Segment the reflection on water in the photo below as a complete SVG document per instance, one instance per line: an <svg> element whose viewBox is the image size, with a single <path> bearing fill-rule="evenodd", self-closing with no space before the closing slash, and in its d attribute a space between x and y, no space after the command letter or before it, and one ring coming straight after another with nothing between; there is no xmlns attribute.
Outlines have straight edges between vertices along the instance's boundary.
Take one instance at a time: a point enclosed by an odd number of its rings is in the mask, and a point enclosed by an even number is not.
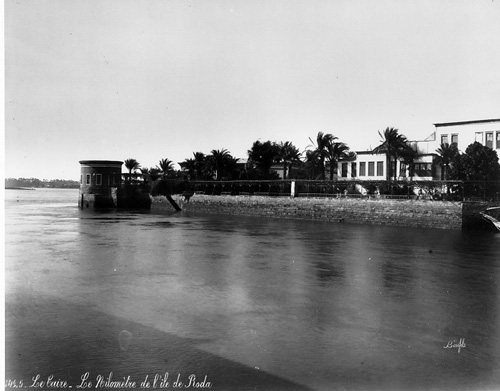
<svg viewBox="0 0 500 391"><path fill-rule="evenodd" d="M122 355L134 349L144 349L127 368L139 375L148 373L155 366L194 372L209 364L220 388L234 388L230 374L220 368L239 364L237 388L247 386L258 376L267 376L261 385L272 384L286 388L298 385L315 389L453 389L494 388L500 385L500 302L499 298L500 238L498 234L398 228L228 216L176 214L164 215L124 212L100 213L76 209L77 191L38 191L28 192L6 191L6 288L9 324L48 321L52 326L43 335L46 341L58 329L78 328L86 349L74 351L74 344L68 345L73 354L67 361L67 376L78 377L82 363L114 368L116 373L129 362ZM15 331L7 329L7 341L16 341L9 352L26 351L25 344L39 344L45 355L35 352L27 365L16 361L7 368L12 372L31 371L29 366L50 352L53 357L63 353L58 345L48 346L41 340L17 340ZM68 311L74 319L87 319L76 323L41 310L32 314L21 312L30 307L21 300L25 296L45 298L61 313ZM174 360L160 361L167 340L176 346ZM450 340L465 338L466 349L443 349ZM97 347L115 343L121 352L105 353Z"/></svg>

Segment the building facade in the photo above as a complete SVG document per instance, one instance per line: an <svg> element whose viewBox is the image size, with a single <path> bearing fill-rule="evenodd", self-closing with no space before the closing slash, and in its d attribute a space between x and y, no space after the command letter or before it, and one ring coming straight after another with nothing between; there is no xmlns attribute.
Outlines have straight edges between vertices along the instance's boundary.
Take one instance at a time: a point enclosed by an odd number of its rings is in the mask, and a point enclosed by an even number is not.
<svg viewBox="0 0 500 391"><path fill-rule="evenodd" d="M430 136L423 140L409 142L419 155L414 162L413 180L418 181L440 180L442 176L442 169L437 160L438 154L436 150L440 148L441 144L449 144L456 143L459 150L462 154L469 145L476 141L496 151L500 157L500 119L481 120L441 123L434 124L435 130ZM370 151L357 151L355 161L339 161L335 177L339 180L377 180L386 178L388 168L385 154L375 154ZM395 162L396 176L392 172L390 176L400 180L408 179L410 175L407 164L399 160Z"/></svg>
<svg viewBox="0 0 500 391"><path fill-rule="evenodd" d="M83 160L79 162L81 166L80 186L79 199L78 203L80 208L98 208L115 207L118 205L117 196L117 191L121 186L122 178L121 169L123 161L93 160Z"/></svg>
<svg viewBox="0 0 500 391"><path fill-rule="evenodd" d="M420 149L426 148L435 150L442 144L447 143L449 144L456 143L460 152L464 152L469 145L477 141L483 145L497 151L497 154L500 154L500 119L485 119L487 120L466 121L458 122L438 123L434 124L436 129L433 134L434 140L429 140L426 144L422 143Z"/></svg>

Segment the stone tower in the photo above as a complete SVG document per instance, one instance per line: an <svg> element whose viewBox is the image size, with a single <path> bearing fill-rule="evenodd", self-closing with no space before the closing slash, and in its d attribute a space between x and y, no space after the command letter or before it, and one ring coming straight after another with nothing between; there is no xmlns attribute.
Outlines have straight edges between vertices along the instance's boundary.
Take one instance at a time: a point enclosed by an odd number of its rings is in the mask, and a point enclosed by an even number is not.
<svg viewBox="0 0 500 391"><path fill-rule="evenodd" d="M122 161L94 160L80 160L81 167L80 188L78 204L80 208L113 208L118 206L117 194L118 190L121 186L122 177L121 172Z"/></svg>

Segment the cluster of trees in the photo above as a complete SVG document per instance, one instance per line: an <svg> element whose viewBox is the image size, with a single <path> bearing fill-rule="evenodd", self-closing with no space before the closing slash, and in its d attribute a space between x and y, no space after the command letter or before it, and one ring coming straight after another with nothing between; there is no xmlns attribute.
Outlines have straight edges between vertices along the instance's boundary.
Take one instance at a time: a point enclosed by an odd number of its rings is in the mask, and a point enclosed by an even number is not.
<svg viewBox="0 0 500 391"><path fill-rule="evenodd" d="M442 179L470 181L489 181L500 180L500 168L499 159L496 151L483 145L477 141L468 146L464 153L460 153L456 144L441 144L440 148L436 151L439 155L438 160L443 169L442 172Z"/></svg>
<svg viewBox="0 0 500 391"><path fill-rule="evenodd" d="M35 178L5 178L5 188L79 188L80 185L78 181L57 179L53 180L42 180Z"/></svg>
<svg viewBox="0 0 500 391"><path fill-rule="evenodd" d="M392 127L388 127L382 132L379 131L379 135L381 139L381 144L373 149L373 153L381 153L386 155L386 167L390 167L386 172L386 176L388 181L393 178L395 179L397 175L396 166L396 162L399 160L407 165L409 171L410 179L414 174L415 160L418 158L419 152L408 140L404 135L400 134L398 129Z"/></svg>
<svg viewBox="0 0 500 391"><path fill-rule="evenodd" d="M125 160L124 163L125 167L128 171L128 177L126 177L126 181L130 181L132 177L132 174L136 174L138 170L140 171L142 176L146 179L149 179L153 181L161 177L165 178L173 176L177 173L176 172L173 165L173 161L166 159L161 159L156 167L150 168L145 167L141 167L140 163L135 159L131 158Z"/></svg>
<svg viewBox="0 0 500 391"><path fill-rule="evenodd" d="M227 149L213 150L207 155L201 152L194 152L192 158L188 158L180 163L181 171L175 170L173 161L166 158L160 160L155 168L142 167L136 159L126 159L124 163L129 175L125 179L130 182L133 177L139 176L148 181L154 181L160 178L166 179L189 178L195 180L255 180L278 179L278 174L270 168L276 164L282 164L284 179L328 179L333 180L338 162L354 160L356 155L347 145L331 134L320 132L303 153L291 142L255 141L247 152L248 158L246 163L239 162ZM441 144L436 151L437 157L436 162L441 166L442 180L485 181L500 180L500 165L496 151L476 142L467 147L464 153L460 153L456 144ZM411 178L414 174L415 163L420 153L397 128L388 127L383 132L379 131L380 143L372 152L385 154L388 169L386 173L388 181L397 177L396 164L398 160L406 164ZM5 187L28 187L79 188L79 182L68 180L41 180L34 178L6 178Z"/></svg>
<svg viewBox="0 0 500 391"><path fill-rule="evenodd" d="M277 179L278 175L270 168L276 164L282 164L284 179L328 179L333 180L339 161L356 160L356 155L347 145L331 134L320 132L303 153L291 142L255 141L247 153L249 158L245 164L239 162L227 149L213 150L207 155L201 152L194 152L192 158L188 158L180 163L182 171L176 171L171 160L164 158L153 168L142 167L135 159L125 159L125 166L130 174L140 172L145 179L154 180L160 178L179 178L187 176L194 180L230 180L247 179L254 180ZM500 179L500 169L497 152L476 142L468 147L464 153L459 152L456 144L442 144L436 151L438 156L436 161L442 168L442 180L493 180ZM410 177L414 176L415 163L421 153L397 128L388 127L383 132L379 131L380 143L372 152L386 154L386 177L387 181L397 178L396 161L404 162L408 168Z"/></svg>
<svg viewBox="0 0 500 391"><path fill-rule="evenodd" d="M174 170L172 161L168 159L162 159L156 167L152 168L143 167L134 159L128 159L123 163L130 174L139 172L147 179L154 180L160 177L167 178L176 178L188 175L189 179L200 180L231 180L244 179L255 180L278 179L276 171L271 171L271 167L276 164L282 164L284 178L309 179L325 179L328 171L332 180L334 169L340 159L346 159L355 158L355 154L349 150L347 145L331 134L325 134L319 131L315 143L311 140L312 144L304 151L306 159L302 159L303 153L291 142L255 141L252 146L247 152L248 158L247 163L242 163L230 153L227 149L213 150L207 155L201 152L194 152L192 158L188 158L179 163L182 169L181 173Z"/></svg>
<svg viewBox="0 0 500 391"><path fill-rule="evenodd" d="M239 174L237 165L238 159L233 157L225 148L221 150L214 150L208 155L198 152L194 153L192 158L187 159L180 163L182 171L176 171L174 167L174 162L166 158L160 160L157 166L152 168L142 167L136 159L125 159L124 164L130 175L139 171L144 178L153 181L160 178L179 178L188 175L190 179L202 180L207 179L218 179L236 179Z"/></svg>

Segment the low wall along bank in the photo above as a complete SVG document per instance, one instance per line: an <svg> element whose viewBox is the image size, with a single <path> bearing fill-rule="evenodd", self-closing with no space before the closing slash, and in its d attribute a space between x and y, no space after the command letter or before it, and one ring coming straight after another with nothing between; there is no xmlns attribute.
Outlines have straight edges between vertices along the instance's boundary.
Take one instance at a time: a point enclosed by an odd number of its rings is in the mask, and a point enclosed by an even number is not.
<svg viewBox="0 0 500 391"><path fill-rule="evenodd" d="M363 199L337 198L302 198L251 196L228 196L195 195L187 202L181 195L173 197L182 210L188 212L194 212L267 217L353 223L448 229L462 229L463 221L463 213L462 202L456 202L413 200ZM151 212L170 212L174 209L165 196L154 197L151 207Z"/></svg>

